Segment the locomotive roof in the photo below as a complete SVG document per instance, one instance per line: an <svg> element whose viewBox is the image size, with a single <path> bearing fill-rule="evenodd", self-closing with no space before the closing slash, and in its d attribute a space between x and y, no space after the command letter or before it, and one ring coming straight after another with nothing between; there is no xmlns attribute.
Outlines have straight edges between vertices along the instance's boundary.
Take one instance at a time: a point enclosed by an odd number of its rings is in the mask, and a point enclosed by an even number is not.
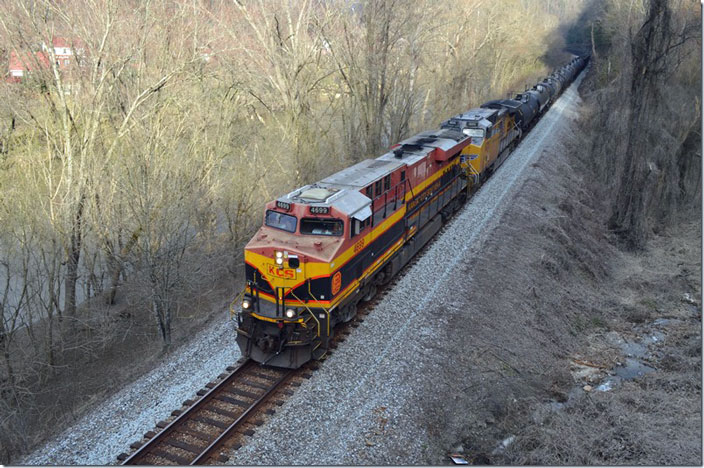
<svg viewBox="0 0 704 468"><path fill-rule="evenodd" d="M364 160L327 177L316 183L307 185L277 199L278 201L302 204L331 206L351 216L360 218L369 216L372 211L369 207L371 200L359 191L398 169L415 163L422 159L427 158L428 154L437 149L444 151L449 151L468 137L460 132L449 129L439 129L420 133L400 142L393 150L377 158Z"/></svg>
<svg viewBox="0 0 704 468"><path fill-rule="evenodd" d="M408 138L400 142L389 152L379 157L378 160L393 161L402 161L408 165L412 165L421 159L425 158L431 152L437 148L442 151L448 151L455 147L462 141L469 138L462 133L448 128L423 132Z"/></svg>
<svg viewBox="0 0 704 468"><path fill-rule="evenodd" d="M359 191L377 180L387 175L405 164L397 160L393 161L388 161L376 159L367 159L329 176L319 182L302 187L278 199L279 201L313 205L331 206L348 215L360 219L365 219L371 215L371 200Z"/></svg>
<svg viewBox="0 0 704 468"><path fill-rule="evenodd" d="M442 123L442 127L456 127L460 128L465 127L477 127L486 128L491 127L492 124L495 123L498 117L506 113L506 109L478 108L474 108L452 117Z"/></svg>
<svg viewBox="0 0 704 468"><path fill-rule="evenodd" d="M346 214L360 219L364 219L372 213L369 207L371 200L355 188L351 189L340 186L320 182L305 186L277 199L282 202L304 204L320 206L331 206Z"/></svg>
<svg viewBox="0 0 704 468"><path fill-rule="evenodd" d="M341 187L361 189L367 186L371 183L383 177L404 165L404 163L397 159L391 160L379 158L367 159L332 175L322 180L321 183L337 187Z"/></svg>

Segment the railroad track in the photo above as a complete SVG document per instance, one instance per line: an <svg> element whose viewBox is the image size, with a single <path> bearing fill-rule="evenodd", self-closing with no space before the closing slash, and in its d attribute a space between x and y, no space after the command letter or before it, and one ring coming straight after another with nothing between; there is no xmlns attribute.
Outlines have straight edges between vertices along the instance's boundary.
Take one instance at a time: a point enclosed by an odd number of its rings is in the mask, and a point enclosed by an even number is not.
<svg viewBox="0 0 704 468"><path fill-rule="evenodd" d="M294 393L293 387L300 386L300 378L311 378L311 372L319 367L321 362L311 361L299 369L287 369L263 366L249 359L236 367L228 367L228 374L220 374L218 383L210 383L197 394L201 397L196 401L188 400L183 403L185 409L172 412L175 419L168 423L164 421L156 424L160 432L150 431L144 435L144 442L135 442L130 447L135 450L130 456L122 452L117 459L124 465L197 465L222 463L228 459L225 451L238 449L244 441L241 437L254 435L254 428L264 423L263 418L274 413L274 407L282 405L285 399ZM357 314L350 322L338 325L328 350L320 361L325 361L334 351L365 319L374 308L421 258L447 228L447 222L439 231L390 282L380 288L374 298L359 305ZM450 220L465 207L463 206L451 215Z"/></svg>
<svg viewBox="0 0 704 468"><path fill-rule="evenodd" d="M206 385L209 389L199 390L200 400L184 402L185 410L174 411L171 416L177 416L169 423L161 422L156 425L162 429L157 433L152 431L145 434L146 442L135 442L131 447L136 450L130 455L122 454L117 458L124 465L192 465L221 463L227 459L222 450L238 449L238 436L248 436L254 433L252 426L262 425L261 414L273 414L273 407L282 404L285 396L294 393L285 387L301 384L291 379L296 374L309 379L309 375L292 370L262 366L250 359L236 367L228 368L230 374L221 374L219 382Z"/></svg>
<svg viewBox="0 0 704 468"><path fill-rule="evenodd" d="M244 441L241 436L250 436L254 434L254 427L263 424L263 416L275 413L274 406L281 406L286 398L294 393L293 387L300 386L300 378L311 378L311 371L316 370L366 318L374 308L422 257L447 228L446 222L437 234L385 285L380 287L376 295L367 302L360 303L357 313L351 321L337 326L328 350L320 361L312 361L298 369L287 369L263 366L251 360L245 361L237 367L228 367L229 374L220 374L218 383L210 383L197 394L201 397L196 401L188 400L183 403L184 409L171 412L175 419L168 423L164 421L157 423L158 432L152 431L146 433L141 441L133 443L130 447L135 450L130 456L123 452L117 459L124 465L198 465L223 463L229 458L223 451L238 449ZM464 209L464 205L451 215L450 220Z"/></svg>

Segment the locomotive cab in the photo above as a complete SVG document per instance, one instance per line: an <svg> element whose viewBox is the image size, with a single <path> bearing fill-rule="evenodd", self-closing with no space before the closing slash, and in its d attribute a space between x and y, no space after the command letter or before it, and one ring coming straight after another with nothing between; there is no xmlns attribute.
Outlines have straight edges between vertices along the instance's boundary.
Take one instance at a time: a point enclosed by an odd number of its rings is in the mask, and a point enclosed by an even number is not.
<svg viewBox="0 0 704 468"><path fill-rule="evenodd" d="M520 136L521 132L516 124L514 112L509 112L509 108L504 105L491 106L473 109L452 118L442 124L443 128L454 128L471 137L471 143L463 149L461 155L461 161L463 165L470 173L475 174L479 177L485 177L492 172L506 154L505 150Z"/></svg>

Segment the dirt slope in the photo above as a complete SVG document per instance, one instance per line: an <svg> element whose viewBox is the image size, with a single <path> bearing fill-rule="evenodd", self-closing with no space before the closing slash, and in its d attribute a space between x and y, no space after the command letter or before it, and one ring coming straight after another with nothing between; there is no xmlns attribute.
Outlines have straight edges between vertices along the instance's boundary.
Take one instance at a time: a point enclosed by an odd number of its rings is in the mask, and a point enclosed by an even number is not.
<svg viewBox="0 0 704 468"><path fill-rule="evenodd" d="M560 145L550 147L532 170L523 188L484 247L451 286L454 307L435 360L426 370L438 374L438 393L427 403L425 424L436 437L437 458L428 463L448 463L447 452L458 452L473 464L701 464L701 214L695 211L669 232L653 238L645 252L635 254L619 250L616 240L604 231L605 205L589 182L587 165L595 163L596 155L585 155L577 121L560 128Z"/></svg>

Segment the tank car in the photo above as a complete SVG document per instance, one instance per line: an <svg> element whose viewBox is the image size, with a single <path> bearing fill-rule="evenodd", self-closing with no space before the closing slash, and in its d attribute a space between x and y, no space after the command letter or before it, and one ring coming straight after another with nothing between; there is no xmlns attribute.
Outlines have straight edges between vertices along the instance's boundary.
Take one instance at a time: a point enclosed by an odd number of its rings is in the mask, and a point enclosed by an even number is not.
<svg viewBox="0 0 704 468"><path fill-rule="evenodd" d="M524 93L532 95L539 104L539 114L542 114L545 110L550 101L551 94L547 87L539 83L529 90Z"/></svg>
<svg viewBox="0 0 704 468"><path fill-rule="evenodd" d="M526 116L524 120L526 127L522 130L526 131L529 127L535 118L540 112L540 103L537 96L534 94L526 92L524 93L520 93L516 95L514 99L521 102L524 106L524 110L526 108L530 110L530 114L526 113L524 115Z"/></svg>
<svg viewBox="0 0 704 468"><path fill-rule="evenodd" d="M552 104L556 98L557 93L557 89L554 82L549 80L546 76L536 87L542 87L546 90L548 97L548 104Z"/></svg>
<svg viewBox="0 0 704 468"><path fill-rule="evenodd" d="M563 89L563 86L565 82L563 77L554 74L546 77L546 81L552 85L555 90L555 94L553 97L553 101L560 95Z"/></svg>

